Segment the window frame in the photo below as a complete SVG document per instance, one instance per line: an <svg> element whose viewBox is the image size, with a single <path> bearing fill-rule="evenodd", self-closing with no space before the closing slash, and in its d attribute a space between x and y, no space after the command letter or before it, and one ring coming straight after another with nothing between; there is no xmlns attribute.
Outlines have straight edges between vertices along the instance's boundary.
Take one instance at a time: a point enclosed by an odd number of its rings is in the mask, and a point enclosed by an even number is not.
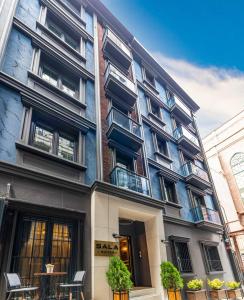
<svg viewBox="0 0 244 300"><path fill-rule="evenodd" d="M79 147L79 144L83 141L80 141L80 133L77 134L77 137L71 137L72 136L66 133L54 126L47 125L44 120L38 121L32 119L31 122L31 127L28 141L28 145L29 145L39 150L63 160L73 163L83 164L84 158L83 159L84 153L84 149L83 147ZM47 128L47 130L52 131L53 135L52 142L52 152L48 152L34 145L34 141L36 129L36 125L44 129ZM74 146L74 150L73 154L74 158L73 160L70 160L59 155L58 156L59 146L59 136L61 136L67 139L70 137L70 140L73 138Z"/></svg>
<svg viewBox="0 0 244 300"><path fill-rule="evenodd" d="M173 260L179 271L183 276L186 275L193 275L194 273L194 269L192 257L189 245L190 241L190 238L181 237L175 236L170 236L169 239L171 247L172 255ZM186 245L186 247L190 262L191 266L191 272L184 272L184 270L181 270L179 262L177 257L176 244L177 243L181 243Z"/></svg>
<svg viewBox="0 0 244 300"><path fill-rule="evenodd" d="M165 201L170 204L175 205L179 205L179 200L177 192L176 184L177 183L173 181L166 178L162 176L160 178L161 191L164 202ZM175 201L170 201L168 198L168 193L166 189L165 182L165 181L173 185L174 191L173 190L174 194Z"/></svg>
<svg viewBox="0 0 244 300"><path fill-rule="evenodd" d="M219 251L218 247L219 243L210 241L200 241L202 253L204 260L205 269L207 274L214 274L223 273L224 271L223 265L221 259L219 252ZM216 271L211 270L211 268L209 264L208 256L206 251L206 247L215 247L218 255L219 260L222 270L214 270Z"/></svg>
<svg viewBox="0 0 244 300"><path fill-rule="evenodd" d="M163 117L160 105L158 104L149 97L148 96L148 101L149 105L148 106L149 110L149 114L150 112L153 116L154 117L160 121L163 122ZM159 113L158 115L154 114L153 109L152 111L152 106L157 106L158 110L159 108Z"/></svg>
<svg viewBox="0 0 244 300"><path fill-rule="evenodd" d="M170 154L168 145L168 141L162 137L158 135L155 133L153 136L153 137L155 152L163 157L167 159L170 159ZM166 150L166 154L160 152L159 149L158 143L158 139L164 140L163 141L165 144Z"/></svg>

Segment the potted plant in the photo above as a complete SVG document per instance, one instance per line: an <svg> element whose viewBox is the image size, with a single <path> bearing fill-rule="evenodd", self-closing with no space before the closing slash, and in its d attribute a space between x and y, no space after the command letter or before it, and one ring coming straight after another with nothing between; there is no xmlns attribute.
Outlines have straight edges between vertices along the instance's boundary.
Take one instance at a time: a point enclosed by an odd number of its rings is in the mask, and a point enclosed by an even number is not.
<svg viewBox="0 0 244 300"><path fill-rule="evenodd" d="M222 289L223 285L224 285L224 281L219 280L221 279L215 278L217 279L209 280L208 281L208 286L212 289L209 292L211 300L212 299L222 299L226 298L226 290Z"/></svg>
<svg viewBox="0 0 244 300"><path fill-rule="evenodd" d="M161 267L161 278L162 284L165 289L167 289L168 295L169 300L181 300L181 290L183 287L183 280L179 272L175 266L170 262L162 262Z"/></svg>
<svg viewBox="0 0 244 300"><path fill-rule="evenodd" d="M131 274L124 263L119 257L115 256L110 258L109 267L107 272L106 273L107 281L113 292L113 299L116 300L129 300L129 290L132 288L133 284L131 280Z"/></svg>
<svg viewBox="0 0 244 300"><path fill-rule="evenodd" d="M203 281L200 279L193 279L187 283L187 288L190 289L186 291L187 297L190 300L207 300L207 293L205 289L203 289Z"/></svg>
<svg viewBox="0 0 244 300"><path fill-rule="evenodd" d="M227 292L228 296L228 298L235 298L235 299L239 297L243 298L242 297L242 292L240 286L240 282L232 281L228 282L226 284L228 288Z"/></svg>

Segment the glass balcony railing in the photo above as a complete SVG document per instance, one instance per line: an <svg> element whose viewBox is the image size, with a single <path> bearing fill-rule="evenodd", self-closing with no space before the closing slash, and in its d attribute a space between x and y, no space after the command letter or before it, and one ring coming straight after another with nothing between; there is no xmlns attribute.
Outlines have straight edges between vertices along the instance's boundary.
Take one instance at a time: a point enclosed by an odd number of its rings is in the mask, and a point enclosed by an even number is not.
<svg viewBox="0 0 244 300"><path fill-rule="evenodd" d="M175 105L179 106L187 115L191 117L191 110L179 99L174 95L174 96L169 99L168 100L168 105L170 108Z"/></svg>
<svg viewBox="0 0 244 300"><path fill-rule="evenodd" d="M195 222L204 221L211 222L217 224L221 224L221 223L218 211L208 208L204 206L197 206L191 209L193 214L194 220Z"/></svg>
<svg viewBox="0 0 244 300"><path fill-rule="evenodd" d="M136 89L136 88L135 84L124 75L114 66L110 63L109 63L106 69L105 74L105 79L107 80L109 75L110 75L116 79L126 87L134 93L137 94Z"/></svg>
<svg viewBox="0 0 244 300"><path fill-rule="evenodd" d="M200 147L199 142L196 136L195 136L188 130L184 127L182 126L179 127L174 130L174 138L177 140L181 138L182 136L187 138L189 140L194 144L199 147Z"/></svg>
<svg viewBox="0 0 244 300"><path fill-rule="evenodd" d="M191 162L188 162L183 165L183 172L184 176L195 175L200 178L208 182L209 182L209 178L207 172L203 169Z"/></svg>
<svg viewBox="0 0 244 300"><path fill-rule="evenodd" d="M141 128L140 124L139 124L130 118L125 114L121 112L115 108L111 108L107 118L108 120L109 126L111 126L113 122L114 123L118 124L118 125L127 130L138 137L141 137Z"/></svg>
<svg viewBox="0 0 244 300"><path fill-rule="evenodd" d="M110 175L111 181L112 184L122 188L128 189L148 196L150 195L149 184L149 180L145 177L138 175L135 173L131 171L117 166L112 171Z"/></svg>
<svg viewBox="0 0 244 300"><path fill-rule="evenodd" d="M128 46L117 36L114 32L107 28L106 33L105 31L104 39L108 38L121 50L130 58L132 58L131 52Z"/></svg>

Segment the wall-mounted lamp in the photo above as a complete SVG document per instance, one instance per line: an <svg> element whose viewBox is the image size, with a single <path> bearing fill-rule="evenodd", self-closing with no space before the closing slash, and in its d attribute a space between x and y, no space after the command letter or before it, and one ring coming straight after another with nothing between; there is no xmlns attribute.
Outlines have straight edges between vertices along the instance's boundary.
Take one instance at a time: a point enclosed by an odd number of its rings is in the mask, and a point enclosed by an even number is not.
<svg viewBox="0 0 244 300"><path fill-rule="evenodd" d="M114 239L118 239L123 237L119 235L120 234L114 233L112 235Z"/></svg>
<svg viewBox="0 0 244 300"><path fill-rule="evenodd" d="M170 244L169 243L169 241L167 240L161 240L161 244L162 243L166 245Z"/></svg>

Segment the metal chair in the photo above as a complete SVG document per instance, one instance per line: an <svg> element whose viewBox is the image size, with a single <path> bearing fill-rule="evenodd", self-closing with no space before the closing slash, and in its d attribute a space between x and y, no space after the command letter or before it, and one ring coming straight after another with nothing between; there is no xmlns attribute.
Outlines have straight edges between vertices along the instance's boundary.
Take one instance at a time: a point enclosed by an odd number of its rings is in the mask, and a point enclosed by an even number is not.
<svg viewBox="0 0 244 300"><path fill-rule="evenodd" d="M11 298L12 294L16 294L15 293L22 295L22 299L24 299L26 294L32 294L30 293L34 292L34 299L36 299L37 295L36 291L38 290L38 287L28 287L22 286L20 278L18 274L16 273L4 273L4 275L6 283L6 292L8 295L7 300L8 300Z"/></svg>
<svg viewBox="0 0 244 300"><path fill-rule="evenodd" d="M84 300L84 295L82 289L84 285L84 283L86 271L77 271L74 276L72 283L60 283L59 288L58 295L58 299L60 300L61 294L61 289L69 288L69 300L72 300L72 289L75 288L78 290L79 290L81 299Z"/></svg>

